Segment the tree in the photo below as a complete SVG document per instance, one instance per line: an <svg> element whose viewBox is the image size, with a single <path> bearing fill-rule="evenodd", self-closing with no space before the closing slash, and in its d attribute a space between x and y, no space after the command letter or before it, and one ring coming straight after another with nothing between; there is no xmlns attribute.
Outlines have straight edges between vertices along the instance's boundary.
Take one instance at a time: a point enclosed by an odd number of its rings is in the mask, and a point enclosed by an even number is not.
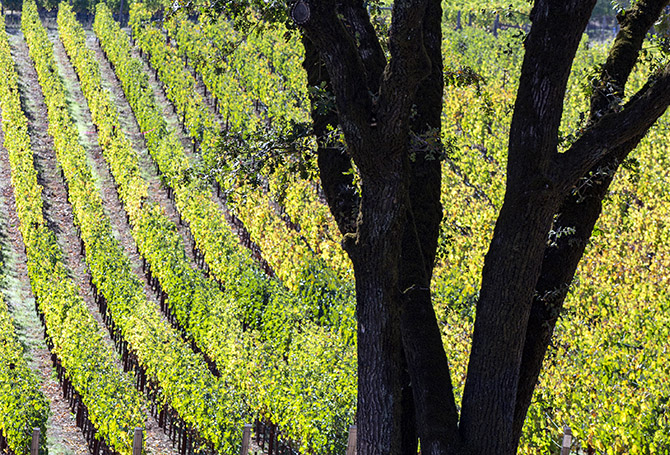
<svg viewBox="0 0 670 455"><path fill-rule="evenodd" d="M653 73L644 87L624 102L625 87L647 33L669 1L665 0L639 0L619 17L621 29L613 44L592 97L588 121L580 137L565 151L559 154L559 130L568 77L582 35L597 0L535 0L530 16L533 25L525 40L525 53L509 138L506 193L483 270L467 378L459 416L452 390L450 372L431 300L430 285L442 212L440 202L440 116L443 92L440 1L395 0L388 38L377 34L363 0L315 1L299 0L289 5L292 19L302 32L309 85L326 87L335 97L335 107L324 112L312 95L314 133L321 139L318 151L319 172L328 203L343 236L343 245L353 263L356 281L359 349L358 450L360 454L415 453L419 438L423 454L513 454L516 450L524 421L556 320L617 168L670 104L670 65ZM346 141L346 153L322 140L335 128L340 128ZM570 229L574 233L546 246L550 230ZM353 161L360 175L361 193L356 192L350 173ZM219 10L239 11L241 3L221 1Z"/></svg>

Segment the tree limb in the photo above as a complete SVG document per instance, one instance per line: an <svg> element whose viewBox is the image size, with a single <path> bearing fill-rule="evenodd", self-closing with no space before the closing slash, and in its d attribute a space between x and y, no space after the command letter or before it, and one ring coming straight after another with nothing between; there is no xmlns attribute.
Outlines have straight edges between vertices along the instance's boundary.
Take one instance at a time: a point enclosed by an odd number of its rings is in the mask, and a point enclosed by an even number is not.
<svg viewBox="0 0 670 455"><path fill-rule="evenodd" d="M568 79L574 58L583 32L588 21L596 0L578 1L538 0L531 11L532 28L525 42L525 53L510 131L509 150L507 171L508 185L526 184L529 176L548 177L548 169L551 164L551 158L557 151L559 126L562 118L564 98Z"/></svg>
<svg viewBox="0 0 670 455"><path fill-rule="evenodd" d="M410 210L404 231L400 265L400 289L405 290L402 301L401 324L403 340L416 408L418 434L421 441L421 452L425 455L456 454L460 449L460 437L458 431L458 413L455 402L450 370L441 335L433 307L430 286L442 215L441 197L441 171L440 150L428 151L414 151L410 164L410 181L409 188ZM423 39L426 52L431 61L431 72L418 86L413 114L410 119L412 134L440 137L441 125L443 82L441 21L442 15L440 0L431 0L428 4L423 21Z"/></svg>
<svg viewBox="0 0 670 455"><path fill-rule="evenodd" d="M358 50L366 70L367 81L368 89L373 93L377 93L383 72L387 64L385 55L370 19L368 12L362 0L347 0L343 2L343 15L345 19L345 25L350 30L350 34L356 39Z"/></svg>
<svg viewBox="0 0 670 455"><path fill-rule="evenodd" d="M347 152L339 147L328 147L328 134L338 126L338 114L332 106L320 106L318 97L314 92L310 92L311 111L314 133L317 139L317 160L321 182L330 210L342 235L356 232L356 225L361 197L357 193L352 174L348 172L352 167L352 162ZM329 74L322 62L317 50L308 37L303 35L303 44L305 51L303 66L306 72L309 87L324 87L327 92L332 90Z"/></svg>
<svg viewBox="0 0 670 455"><path fill-rule="evenodd" d="M668 4L668 0L639 0L630 10L626 11L620 22L620 29L610 50L605 64L602 69L599 82L594 91L591 100L589 123L593 123L611 109L613 105L618 105L625 94L625 86L631 72L635 65L646 34L659 17L664 7Z"/></svg>
<svg viewBox="0 0 670 455"><path fill-rule="evenodd" d="M587 172L591 168L623 144L646 132L665 111L670 103L670 65L667 65L648 81L623 108L621 111L607 114L584 133L565 153L556 155L554 161L558 170L559 180L564 191L570 191Z"/></svg>
<svg viewBox="0 0 670 455"><path fill-rule="evenodd" d="M541 369L543 361L562 307L579 262L583 255L594 226L602 211L602 202L620 164L642 139L640 135L623 144L591 168L588 173L591 177L588 184L578 191L572 190L559 207L554 224L553 230L570 229L572 233L558 238L554 244L546 247L540 276L536 287L527 328L518 387L513 431L515 444L519 443L524 422ZM611 48L606 62L601 71L600 82L591 99L589 124L593 124L603 113L618 105L618 100L612 104L613 97L620 99L625 94L625 86L639 54L646 33L659 16L667 0L642 0L626 13L619 32Z"/></svg>
<svg viewBox="0 0 670 455"><path fill-rule="evenodd" d="M525 43L526 48L509 141L507 190L484 266L467 378L463 394L460 431L467 446L475 453L513 454L516 447L512 432L519 375L534 287L540 274L547 233L558 204L551 176L552 157L557 153L558 134L568 77L580 40L596 0L580 1L537 0L532 12L533 25Z"/></svg>
<svg viewBox="0 0 670 455"><path fill-rule="evenodd" d="M602 211L602 202L620 164L628 153L636 147L643 134L618 147L616 153L602 160L595 167L604 170L595 176L584 189L569 195L558 210L554 224L553 230L570 229L572 232L557 239L554 245L546 247L540 277L536 286L526 333L517 394L513 432L516 444L518 444L526 416L532 397L553 332L578 265L584 253L594 227Z"/></svg>
<svg viewBox="0 0 670 455"><path fill-rule="evenodd" d="M368 131L370 127L370 118L372 107L372 98L367 82L366 68L360 55L355 40L347 30L336 7L338 2L314 2L309 4L312 10L310 20L301 26L318 51L330 76L337 106L339 123L342 128L346 138L350 153L355 156L356 151L364 148L363 138L369 136Z"/></svg>
<svg viewBox="0 0 670 455"><path fill-rule="evenodd" d="M389 42L389 48L391 57L382 78L375 116L383 123L385 137L406 137L409 131L409 120L411 108L414 103L416 91L420 83L430 74L431 66L431 61L425 50L422 23L427 6L427 2L415 0L401 0L394 2L393 13Z"/></svg>

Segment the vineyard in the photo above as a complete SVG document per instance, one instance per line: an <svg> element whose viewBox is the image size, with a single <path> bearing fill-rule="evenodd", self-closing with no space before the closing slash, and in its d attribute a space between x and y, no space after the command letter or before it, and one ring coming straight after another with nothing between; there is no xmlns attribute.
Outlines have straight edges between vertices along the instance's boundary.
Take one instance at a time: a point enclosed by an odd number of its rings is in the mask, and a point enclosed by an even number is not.
<svg viewBox="0 0 670 455"><path fill-rule="evenodd" d="M238 454L245 424L252 424L257 441L269 439L276 453L345 454L351 426L356 424L357 344L354 273L315 171L314 138L301 132L310 121L310 92L302 65L304 51L298 34L281 26L244 34L225 19L151 10L143 3L130 4L127 27L121 28L106 3L96 5L93 22L81 23L70 5L61 2L51 13L26 0L21 10L0 16L0 114L0 425L0 454L28 454L34 427L41 430L39 454L132 454L134 429L143 429L144 454ZM564 425L572 428L574 454L670 454L670 295L670 158L668 154L669 116L658 121L617 174L566 301L523 430L520 454L560 453ZM446 83L442 116L442 200L444 211L432 284L434 305L452 372L457 404L462 397L483 264L505 191L507 142L523 54L521 26L497 30L495 36L480 26L491 18L480 15L470 26L461 21L461 2L444 12L443 53ZM560 148L567 149L583 127L596 67L606 58L606 48L584 36L570 77ZM631 93L645 83L644 72L667 63L655 42L650 42L631 77ZM291 153L265 156L277 137L293 138ZM571 232L551 230L548 245ZM529 13L524 1L512 25ZM575 192L602 177L594 173Z"/></svg>

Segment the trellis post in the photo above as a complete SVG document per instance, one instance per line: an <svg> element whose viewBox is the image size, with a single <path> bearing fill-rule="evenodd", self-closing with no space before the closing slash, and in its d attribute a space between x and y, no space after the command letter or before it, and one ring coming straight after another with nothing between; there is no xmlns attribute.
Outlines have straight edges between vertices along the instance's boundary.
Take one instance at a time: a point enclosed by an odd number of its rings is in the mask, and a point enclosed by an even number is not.
<svg viewBox="0 0 670 455"><path fill-rule="evenodd" d="M356 455L357 451L356 452L357 434L357 427L356 425L352 425L349 430L348 443L347 448L346 455Z"/></svg>
<svg viewBox="0 0 670 455"><path fill-rule="evenodd" d="M572 434L571 430L569 426L565 426L564 429L564 434L562 442L561 455L569 455L572 443Z"/></svg>
<svg viewBox="0 0 670 455"><path fill-rule="evenodd" d="M243 433L242 444L240 452L240 455L247 455L249 451L251 434L252 425L250 424L245 424L243 428Z"/></svg>
<svg viewBox="0 0 670 455"><path fill-rule="evenodd" d="M134 433L133 444L133 455L141 455L142 453L143 432L141 428L136 428Z"/></svg>
<svg viewBox="0 0 670 455"><path fill-rule="evenodd" d="M34 428L33 431L31 446L31 455L38 455L39 448L40 430L39 428Z"/></svg>

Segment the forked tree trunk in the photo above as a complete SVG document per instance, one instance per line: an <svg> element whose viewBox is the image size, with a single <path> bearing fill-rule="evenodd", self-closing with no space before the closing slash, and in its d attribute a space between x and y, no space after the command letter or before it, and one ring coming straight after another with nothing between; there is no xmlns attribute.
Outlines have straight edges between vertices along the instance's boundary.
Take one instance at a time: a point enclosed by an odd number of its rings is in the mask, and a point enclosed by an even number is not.
<svg viewBox="0 0 670 455"><path fill-rule="evenodd" d="M558 153L558 134L567 80L575 53L595 0L536 0L532 14L533 26L525 42L526 49L510 136L506 194L485 264L460 421L455 405L448 363L432 305L430 286L440 220L440 163L418 148L412 146L432 133L440 139L442 88L440 2L395 1L387 62L362 0L344 0L336 2L300 2L309 85L325 85L335 97L337 108L324 113L312 105L316 137L325 137L330 127L341 127L347 143L347 151L321 143L318 150L318 163L327 200L344 238L343 244L353 261L357 290L359 388L358 407L358 454L414 454L418 434L423 454L512 455L516 450L523 423L559 309L600 209L609 178L593 189L592 200L580 207L570 195L575 184L600 164L617 166L670 103L670 69L660 73L617 113L595 117L584 133L565 153ZM639 39L667 0L639 0L622 28ZM576 228L577 243L561 240L555 251L546 245L551 225ZM620 76L634 60L624 52L623 65L613 65L614 82L621 85ZM361 173L362 195L357 194L349 171L353 160Z"/></svg>

